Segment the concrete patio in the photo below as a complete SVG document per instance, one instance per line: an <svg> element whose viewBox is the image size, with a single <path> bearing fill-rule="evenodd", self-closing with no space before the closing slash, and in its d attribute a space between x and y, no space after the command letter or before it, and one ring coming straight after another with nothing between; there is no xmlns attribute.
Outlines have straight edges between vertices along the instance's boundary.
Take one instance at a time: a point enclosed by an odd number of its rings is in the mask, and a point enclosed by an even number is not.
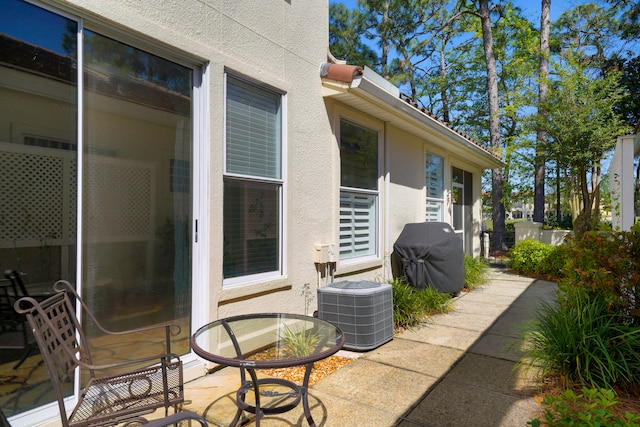
<svg viewBox="0 0 640 427"><path fill-rule="evenodd" d="M532 318L535 307L543 301L553 301L557 287L554 283L514 275L498 268L492 268L490 282L482 288L455 298L453 312L435 316L421 327L395 336L393 340L371 351L360 353L342 352L338 354L357 359L311 387L309 401L313 418L318 426L331 427L357 426L446 427L462 426L487 427L523 427L532 419L541 414L542 408L533 399L537 386L535 375L517 363L522 355L520 339L523 325ZM235 391L239 386L239 374L236 368L226 368L186 384L187 409L203 414L210 424L218 426L228 425L235 412ZM288 413L266 417L261 420L261 426L307 426L301 405ZM249 418L244 425L255 426L255 421Z"/></svg>

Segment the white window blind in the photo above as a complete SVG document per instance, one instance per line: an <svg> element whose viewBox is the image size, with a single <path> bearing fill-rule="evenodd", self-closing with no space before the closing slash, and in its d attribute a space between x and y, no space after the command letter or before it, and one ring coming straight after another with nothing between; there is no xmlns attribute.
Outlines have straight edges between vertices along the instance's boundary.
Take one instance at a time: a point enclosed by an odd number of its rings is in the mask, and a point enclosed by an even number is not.
<svg viewBox="0 0 640 427"><path fill-rule="evenodd" d="M376 254L377 231L376 211L377 213L377 196L373 195L342 191L340 195L340 237L339 241L340 249L340 258L345 259Z"/></svg>
<svg viewBox="0 0 640 427"><path fill-rule="evenodd" d="M443 217L442 213L443 209L443 201L435 201L427 200L426 205L425 221L430 222L443 222Z"/></svg>
<svg viewBox="0 0 640 427"><path fill-rule="evenodd" d="M230 173L260 177L281 179L281 95L269 90L254 85L229 75L227 79L226 152L226 172Z"/></svg>

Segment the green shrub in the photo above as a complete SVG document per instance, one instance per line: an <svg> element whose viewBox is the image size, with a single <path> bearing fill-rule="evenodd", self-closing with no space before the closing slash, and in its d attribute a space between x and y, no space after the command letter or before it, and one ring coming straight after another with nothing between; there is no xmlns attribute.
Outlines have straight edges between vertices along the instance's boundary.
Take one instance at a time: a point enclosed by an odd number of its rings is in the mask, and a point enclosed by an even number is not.
<svg viewBox="0 0 640 427"><path fill-rule="evenodd" d="M545 426L550 427L577 427L581 426L588 427L602 427L606 426L619 427L640 427L640 414L634 414L628 411L623 417L613 414L612 408L619 404L613 391L608 389L592 389L582 388L582 395L578 395L572 390L566 390L563 394L556 396L549 396L544 399L545 413L543 421L536 419L527 423L528 426L537 427Z"/></svg>
<svg viewBox="0 0 640 427"><path fill-rule="evenodd" d="M527 239L519 241L515 245L510 251L510 259L507 264L507 267L524 274L529 274L548 275L552 278L559 278L565 262L564 246L556 246L550 245L534 240Z"/></svg>
<svg viewBox="0 0 640 427"><path fill-rule="evenodd" d="M610 313L608 302L599 295L587 293L576 289L560 296L557 304L543 303L537 312L525 335L528 363L542 369L544 374L555 373L559 374L569 382L598 387L611 388L615 386L625 389L640 383L640 329L618 323Z"/></svg>
<svg viewBox="0 0 640 427"><path fill-rule="evenodd" d="M484 258L475 258L471 256L465 255L464 259L465 271L464 288L471 290L480 287L487 283L489 278L489 266L487 262Z"/></svg>
<svg viewBox="0 0 640 427"><path fill-rule="evenodd" d="M414 326L420 322L422 314L417 301L414 295L414 289L402 279L396 279L391 282L393 291L393 302L394 322L396 327L409 327Z"/></svg>
<svg viewBox="0 0 640 427"><path fill-rule="evenodd" d="M559 223L558 224L557 219L555 216L551 218L545 218L543 228L546 229L573 230L573 222L570 213L564 213Z"/></svg>
<svg viewBox="0 0 640 427"><path fill-rule="evenodd" d="M636 224L630 232L592 232L584 233L580 239L569 239L566 248L566 258L567 262L563 271L564 278L558 282L562 290L567 290L574 288L580 288L587 292L598 294L605 298L610 305L612 313L620 315L619 320L625 323L640 326L640 224Z"/></svg>
<svg viewBox="0 0 640 427"><path fill-rule="evenodd" d="M431 315L440 313L444 313L450 310L452 297L449 294L440 292L436 289L432 287L428 287L424 289L415 289L415 296L418 301L424 315Z"/></svg>
<svg viewBox="0 0 640 427"><path fill-rule="evenodd" d="M396 327L409 328L416 326L424 320L427 315L448 311L450 307L450 303L451 297L447 294L441 293L431 287L424 289L417 289L408 284L403 279L399 278L390 282L393 290L393 302L394 322Z"/></svg>

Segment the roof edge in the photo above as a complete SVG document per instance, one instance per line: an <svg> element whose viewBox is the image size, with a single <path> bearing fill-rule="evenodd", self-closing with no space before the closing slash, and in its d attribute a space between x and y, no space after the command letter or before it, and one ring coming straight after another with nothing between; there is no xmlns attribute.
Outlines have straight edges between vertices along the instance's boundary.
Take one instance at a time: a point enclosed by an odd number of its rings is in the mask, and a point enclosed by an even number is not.
<svg viewBox="0 0 640 427"><path fill-rule="evenodd" d="M479 154L486 157L496 167L504 167L504 162L500 154L493 151L477 142L470 137L453 128L450 124L441 120L425 109L420 107L409 98L400 93L397 87L369 68L343 64L338 64L325 62L321 66L320 76L324 79L332 80L348 84L350 86L345 91L355 89L369 93L393 108L397 109L398 113L414 115L414 117L433 129L448 135Z"/></svg>
<svg viewBox="0 0 640 427"><path fill-rule="evenodd" d="M326 62L320 65L320 75L322 78L326 78L337 81L351 84L356 83L362 78L364 71L363 67L353 65L330 63Z"/></svg>

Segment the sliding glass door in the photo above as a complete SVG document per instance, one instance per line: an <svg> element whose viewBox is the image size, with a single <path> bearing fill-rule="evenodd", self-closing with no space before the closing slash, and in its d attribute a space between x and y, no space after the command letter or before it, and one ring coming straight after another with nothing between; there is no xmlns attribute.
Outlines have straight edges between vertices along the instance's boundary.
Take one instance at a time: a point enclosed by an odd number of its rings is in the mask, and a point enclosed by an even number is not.
<svg viewBox="0 0 640 427"><path fill-rule="evenodd" d="M83 132L84 136L82 226L82 279L83 291L92 310L113 330L171 320L179 321L188 333L191 284L191 210L192 70L85 28L83 35L85 79L83 97Z"/></svg>
<svg viewBox="0 0 640 427"><path fill-rule="evenodd" d="M50 291L54 280L65 279L75 284L98 318L108 329L119 330L168 321L180 323L182 330L171 349L178 354L187 353L190 330L192 251L192 173L194 69L157 55L82 24L82 20L18 0L5 0L0 15L0 117L0 268L19 270L29 292ZM36 350L16 369L12 368L28 349L19 343L9 348L9 332L20 332L21 325L2 325L0 340L0 375L16 379L0 386L0 405L8 418L53 401L48 378ZM140 337L134 342L106 342L93 326L87 324L89 338L98 350L94 357L104 363L156 351L154 337ZM68 382L68 392L73 395L73 381Z"/></svg>

